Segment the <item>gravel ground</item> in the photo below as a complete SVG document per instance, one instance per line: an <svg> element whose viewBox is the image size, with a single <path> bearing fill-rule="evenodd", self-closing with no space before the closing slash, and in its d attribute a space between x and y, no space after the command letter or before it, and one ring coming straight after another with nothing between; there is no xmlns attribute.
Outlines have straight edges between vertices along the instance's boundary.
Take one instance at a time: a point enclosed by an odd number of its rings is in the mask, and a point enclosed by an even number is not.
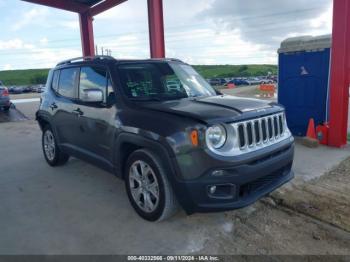
<svg viewBox="0 0 350 262"><path fill-rule="evenodd" d="M10 97L11 100L21 99L32 98L40 98L41 96L41 94L39 93L24 93L20 94L11 94Z"/></svg>
<svg viewBox="0 0 350 262"><path fill-rule="evenodd" d="M350 158L348 158L321 178L305 183L302 185L296 185L286 190L278 190L271 196L281 205L319 220L342 229L350 233Z"/></svg>

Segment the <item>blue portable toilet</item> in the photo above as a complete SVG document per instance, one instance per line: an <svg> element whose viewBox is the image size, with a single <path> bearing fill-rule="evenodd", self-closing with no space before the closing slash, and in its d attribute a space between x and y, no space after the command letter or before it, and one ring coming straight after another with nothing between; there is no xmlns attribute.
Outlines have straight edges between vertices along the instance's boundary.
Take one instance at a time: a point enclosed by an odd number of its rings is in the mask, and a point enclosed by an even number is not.
<svg viewBox="0 0 350 262"><path fill-rule="evenodd" d="M285 106L287 122L292 134L298 136L305 136L307 131L308 123L310 118L315 119L315 125L322 124L328 120L328 95L330 64L331 42L331 35L325 35L323 36L313 37L309 36L289 38L283 41L278 51L279 55L278 96L278 102Z"/></svg>

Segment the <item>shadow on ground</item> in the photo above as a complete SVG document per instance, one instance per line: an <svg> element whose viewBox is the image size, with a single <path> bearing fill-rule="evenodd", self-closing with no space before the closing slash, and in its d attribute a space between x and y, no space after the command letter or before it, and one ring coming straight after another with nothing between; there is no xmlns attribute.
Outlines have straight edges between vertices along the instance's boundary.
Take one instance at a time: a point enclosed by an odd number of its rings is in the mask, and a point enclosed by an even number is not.
<svg viewBox="0 0 350 262"><path fill-rule="evenodd" d="M0 123L8 122L12 122L28 120L28 119L23 113L18 110L13 106L12 106L9 111L5 111L0 109Z"/></svg>

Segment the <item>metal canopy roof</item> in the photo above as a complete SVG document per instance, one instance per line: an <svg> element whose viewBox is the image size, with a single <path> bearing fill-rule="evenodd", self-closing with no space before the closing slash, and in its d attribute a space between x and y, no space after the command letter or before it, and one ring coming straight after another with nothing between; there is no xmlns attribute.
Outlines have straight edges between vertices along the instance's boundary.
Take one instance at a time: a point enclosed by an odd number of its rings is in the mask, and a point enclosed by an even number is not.
<svg viewBox="0 0 350 262"><path fill-rule="evenodd" d="M98 4L100 2L105 1L103 0L71 0L71 2L75 2L86 5L91 7L92 6Z"/></svg>
<svg viewBox="0 0 350 262"><path fill-rule="evenodd" d="M83 13L89 13L92 17L124 2L128 0L21 0L28 2L47 6L82 14Z"/></svg>

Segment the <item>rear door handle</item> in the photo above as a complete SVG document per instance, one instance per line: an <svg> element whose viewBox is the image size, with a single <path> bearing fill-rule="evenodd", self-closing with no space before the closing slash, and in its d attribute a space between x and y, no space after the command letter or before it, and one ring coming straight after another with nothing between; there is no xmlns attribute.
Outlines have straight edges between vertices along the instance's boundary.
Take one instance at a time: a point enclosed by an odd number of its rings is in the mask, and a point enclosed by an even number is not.
<svg viewBox="0 0 350 262"><path fill-rule="evenodd" d="M78 109L73 110L73 113L77 114L79 116L83 116L84 114L83 110L82 112L80 108L76 108Z"/></svg>
<svg viewBox="0 0 350 262"><path fill-rule="evenodd" d="M58 108L58 107L54 101L50 106L50 107L52 110L52 111Z"/></svg>

